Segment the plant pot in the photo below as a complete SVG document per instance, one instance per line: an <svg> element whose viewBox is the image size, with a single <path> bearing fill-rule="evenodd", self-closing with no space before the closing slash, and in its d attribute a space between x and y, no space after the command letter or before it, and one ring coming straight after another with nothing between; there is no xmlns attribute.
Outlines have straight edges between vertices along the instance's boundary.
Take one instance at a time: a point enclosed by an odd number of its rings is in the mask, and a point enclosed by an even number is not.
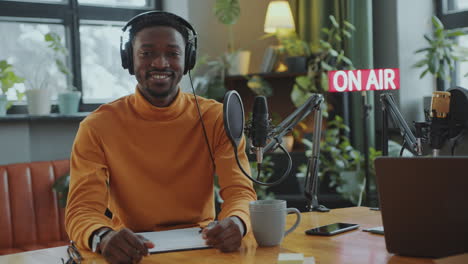
<svg viewBox="0 0 468 264"><path fill-rule="evenodd" d="M48 89L31 89L26 91L26 94L28 106L28 111L30 115L46 115L50 114L51 106L50 98Z"/></svg>
<svg viewBox="0 0 468 264"><path fill-rule="evenodd" d="M77 113L81 96L81 92L79 91L72 91L70 92L66 92L58 94L58 106L60 114L67 115L72 115Z"/></svg>
<svg viewBox="0 0 468 264"><path fill-rule="evenodd" d="M0 95L0 116L5 116L6 114L6 110L7 110L6 108L8 104L7 96L3 94L4 95Z"/></svg>
<svg viewBox="0 0 468 264"><path fill-rule="evenodd" d="M288 68L288 72L297 73L302 73L306 72L307 68L307 57L303 56L295 56L291 57L287 57L286 60L286 64Z"/></svg>
<svg viewBox="0 0 468 264"><path fill-rule="evenodd" d="M248 74L249 69L250 57L251 52L249 51L237 51L233 53L228 55L229 64L230 66L228 70L228 74L231 75L244 75Z"/></svg>

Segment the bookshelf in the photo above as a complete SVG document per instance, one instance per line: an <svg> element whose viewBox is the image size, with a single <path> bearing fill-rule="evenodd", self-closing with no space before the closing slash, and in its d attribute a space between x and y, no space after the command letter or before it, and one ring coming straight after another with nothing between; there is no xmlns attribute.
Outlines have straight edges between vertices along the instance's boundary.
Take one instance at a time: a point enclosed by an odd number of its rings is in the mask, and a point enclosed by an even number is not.
<svg viewBox="0 0 468 264"><path fill-rule="evenodd" d="M259 76L269 83L273 91L273 95L267 99L269 109L271 113L277 113L282 118L286 117L296 109L296 108L290 99L290 95L297 76L305 75L307 73L291 73L285 72L283 73L267 73L249 74L248 76L258 75ZM246 77L242 75L237 75L233 76L226 76L225 81L226 88L229 90L236 90L240 95L243 101L244 109L246 114L252 111L252 108L255 95L248 87Z"/></svg>

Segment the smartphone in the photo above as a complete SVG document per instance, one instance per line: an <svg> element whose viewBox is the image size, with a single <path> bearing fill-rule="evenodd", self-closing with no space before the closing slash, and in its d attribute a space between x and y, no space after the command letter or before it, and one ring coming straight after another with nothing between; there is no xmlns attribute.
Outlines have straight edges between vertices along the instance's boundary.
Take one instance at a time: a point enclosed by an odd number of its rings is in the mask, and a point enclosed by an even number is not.
<svg viewBox="0 0 468 264"><path fill-rule="evenodd" d="M335 224L331 224L314 228L306 230L305 233L308 235L316 235L329 236L337 234L351 230L357 229L359 226L358 224L344 223L333 223Z"/></svg>

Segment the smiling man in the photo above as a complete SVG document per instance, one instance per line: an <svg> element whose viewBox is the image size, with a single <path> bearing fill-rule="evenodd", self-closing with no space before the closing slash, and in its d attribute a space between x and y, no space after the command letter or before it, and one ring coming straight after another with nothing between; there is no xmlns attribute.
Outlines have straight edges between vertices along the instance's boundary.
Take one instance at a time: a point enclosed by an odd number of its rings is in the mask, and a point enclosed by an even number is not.
<svg viewBox="0 0 468 264"><path fill-rule="evenodd" d="M138 83L135 93L100 107L81 122L73 147L71 159L71 180L65 219L67 232L80 248L86 248L102 254L109 263L138 263L148 252L148 248L158 247L134 233L194 226L204 226L215 220L214 197L214 173L218 175L223 203L217 224L202 233L207 244L226 252L237 250L250 227L248 202L257 199L251 183L238 169L231 145L223 129L222 104L212 100L197 98L180 90L178 85L183 75L194 67L196 55L196 33L188 22L170 13L153 11L134 17L125 27L121 53L123 67L136 76ZM245 152L244 140L239 148L240 158L244 167L249 167ZM105 215L106 209L113 213L111 217Z"/></svg>

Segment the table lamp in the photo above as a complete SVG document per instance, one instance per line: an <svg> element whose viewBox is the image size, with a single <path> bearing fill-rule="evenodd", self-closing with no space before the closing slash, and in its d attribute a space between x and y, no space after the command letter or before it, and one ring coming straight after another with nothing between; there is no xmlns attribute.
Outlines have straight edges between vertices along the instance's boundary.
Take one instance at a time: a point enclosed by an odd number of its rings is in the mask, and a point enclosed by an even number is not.
<svg viewBox="0 0 468 264"><path fill-rule="evenodd" d="M264 31L267 33L275 33L278 29L295 30L295 25L290 7L288 1L282 0L274 0L269 3L267 10L265 22L264 27Z"/></svg>

